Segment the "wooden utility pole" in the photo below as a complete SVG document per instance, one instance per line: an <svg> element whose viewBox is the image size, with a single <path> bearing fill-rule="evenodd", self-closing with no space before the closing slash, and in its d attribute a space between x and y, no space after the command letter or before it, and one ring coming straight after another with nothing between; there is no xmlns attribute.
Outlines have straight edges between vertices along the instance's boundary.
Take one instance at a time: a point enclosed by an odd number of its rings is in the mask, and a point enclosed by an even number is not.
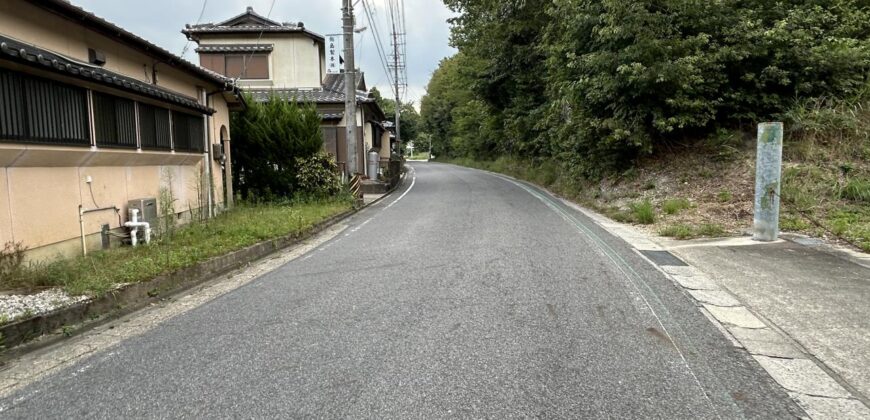
<svg viewBox="0 0 870 420"><path fill-rule="evenodd" d="M346 171L349 176L352 176L358 172L357 167L357 142L356 97L356 85L354 51L354 29L353 0L344 0L343 15L345 92L346 97L345 106L346 135L347 149L347 156Z"/></svg>

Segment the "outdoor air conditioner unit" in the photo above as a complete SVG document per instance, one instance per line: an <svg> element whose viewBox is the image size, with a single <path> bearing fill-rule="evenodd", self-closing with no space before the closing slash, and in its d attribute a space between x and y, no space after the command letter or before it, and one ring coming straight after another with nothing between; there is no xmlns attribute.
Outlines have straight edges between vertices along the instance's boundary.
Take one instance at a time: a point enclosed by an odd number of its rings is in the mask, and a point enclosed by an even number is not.
<svg viewBox="0 0 870 420"><path fill-rule="evenodd" d="M157 200L154 198L142 198L128 201L128 219L131 218L130 214L130 210L135 209L139 210L139 221L151 224L152 228L156 228L158 220Z"/></svg>

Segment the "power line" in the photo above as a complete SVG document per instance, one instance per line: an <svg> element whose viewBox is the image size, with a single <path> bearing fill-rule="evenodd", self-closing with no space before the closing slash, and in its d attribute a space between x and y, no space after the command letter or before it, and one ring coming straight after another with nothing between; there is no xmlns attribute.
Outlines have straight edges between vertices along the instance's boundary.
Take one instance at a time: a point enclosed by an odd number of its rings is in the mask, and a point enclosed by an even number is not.
<svg viewBox="0 0 870 420"><path fill-rule="evenodd" d="M392 87L393 81L389 69L387 54L385 53L377 22L372 11L373 7L369 5L367 0L362 0L362 4L369 24L372 28L374 41L377 49L379 61L380 61L385 74Z"/></svg>
<svg viewBox="0 0 870 420"><path fill-rule="evenodd" d="M208 1L209 0L203 0L203 3L199 16L196 21L196 24L199 24L201 22L205 12ZM192 41L189 38L179 56L183 58L186 53L187 52Z"/></svg>
<svg viewBox="0 0 870 420"><path fill-rule="evenodd" d="M370 25L372 27L379 58L384 72L391 84L393 83L389 73L386 54L384 50L383 44L381 39L379 27L373 11L374 8L368 4L367 0L362 0L365 12Z"/></svg>

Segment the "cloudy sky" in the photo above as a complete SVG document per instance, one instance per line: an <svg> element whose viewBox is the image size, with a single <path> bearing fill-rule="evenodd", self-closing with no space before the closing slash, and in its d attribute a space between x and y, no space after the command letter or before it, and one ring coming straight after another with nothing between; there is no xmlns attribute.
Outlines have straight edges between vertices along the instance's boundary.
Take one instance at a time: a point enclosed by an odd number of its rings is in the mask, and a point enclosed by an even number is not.
<svg viewBox="0 0 870 420"><path fill-rule="evenodd" d="M71 0L76 4L177 54L181 53L187 41L181 30L186 23L196 23L203 8L203 0L147 0L148 7L141 7L141 0ZM418 104L430 77L441 59L453 54L454 50L448 46L449 26L445 21L452 15L440 0L406 0L408 87L407 96ZM307 28L320 34L341 33L341 0L274 0L274 6L270 18L279 21L304 22ZM372 28L357 35L357 64L365 72L368 86L377 86L383 93L392 91L378 56ZM247 6L252 6L257 13L266 16L273 0L207 0L201 22L216 22L224 20L244 12ZM376 21L385 49L390 49L387 0L366 0L374 10ZM356 12L358 26L370 26L360 4L357 0ZM195 45L191 44L184 57L197 63L193 50Z"/></svg>

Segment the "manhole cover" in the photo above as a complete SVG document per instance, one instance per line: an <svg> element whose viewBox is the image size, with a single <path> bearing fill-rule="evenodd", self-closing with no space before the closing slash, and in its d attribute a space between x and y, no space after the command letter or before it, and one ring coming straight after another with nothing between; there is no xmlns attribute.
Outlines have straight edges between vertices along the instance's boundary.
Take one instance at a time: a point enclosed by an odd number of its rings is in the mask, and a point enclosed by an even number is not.
<svg viewBox="0 0 870 420"><path fill-rule="evenodd" d="M640 250L639 252L641 253L652 261L657 265L662 266L687 266L689 265L669 252L668 251L648 250Z"/></svg>

